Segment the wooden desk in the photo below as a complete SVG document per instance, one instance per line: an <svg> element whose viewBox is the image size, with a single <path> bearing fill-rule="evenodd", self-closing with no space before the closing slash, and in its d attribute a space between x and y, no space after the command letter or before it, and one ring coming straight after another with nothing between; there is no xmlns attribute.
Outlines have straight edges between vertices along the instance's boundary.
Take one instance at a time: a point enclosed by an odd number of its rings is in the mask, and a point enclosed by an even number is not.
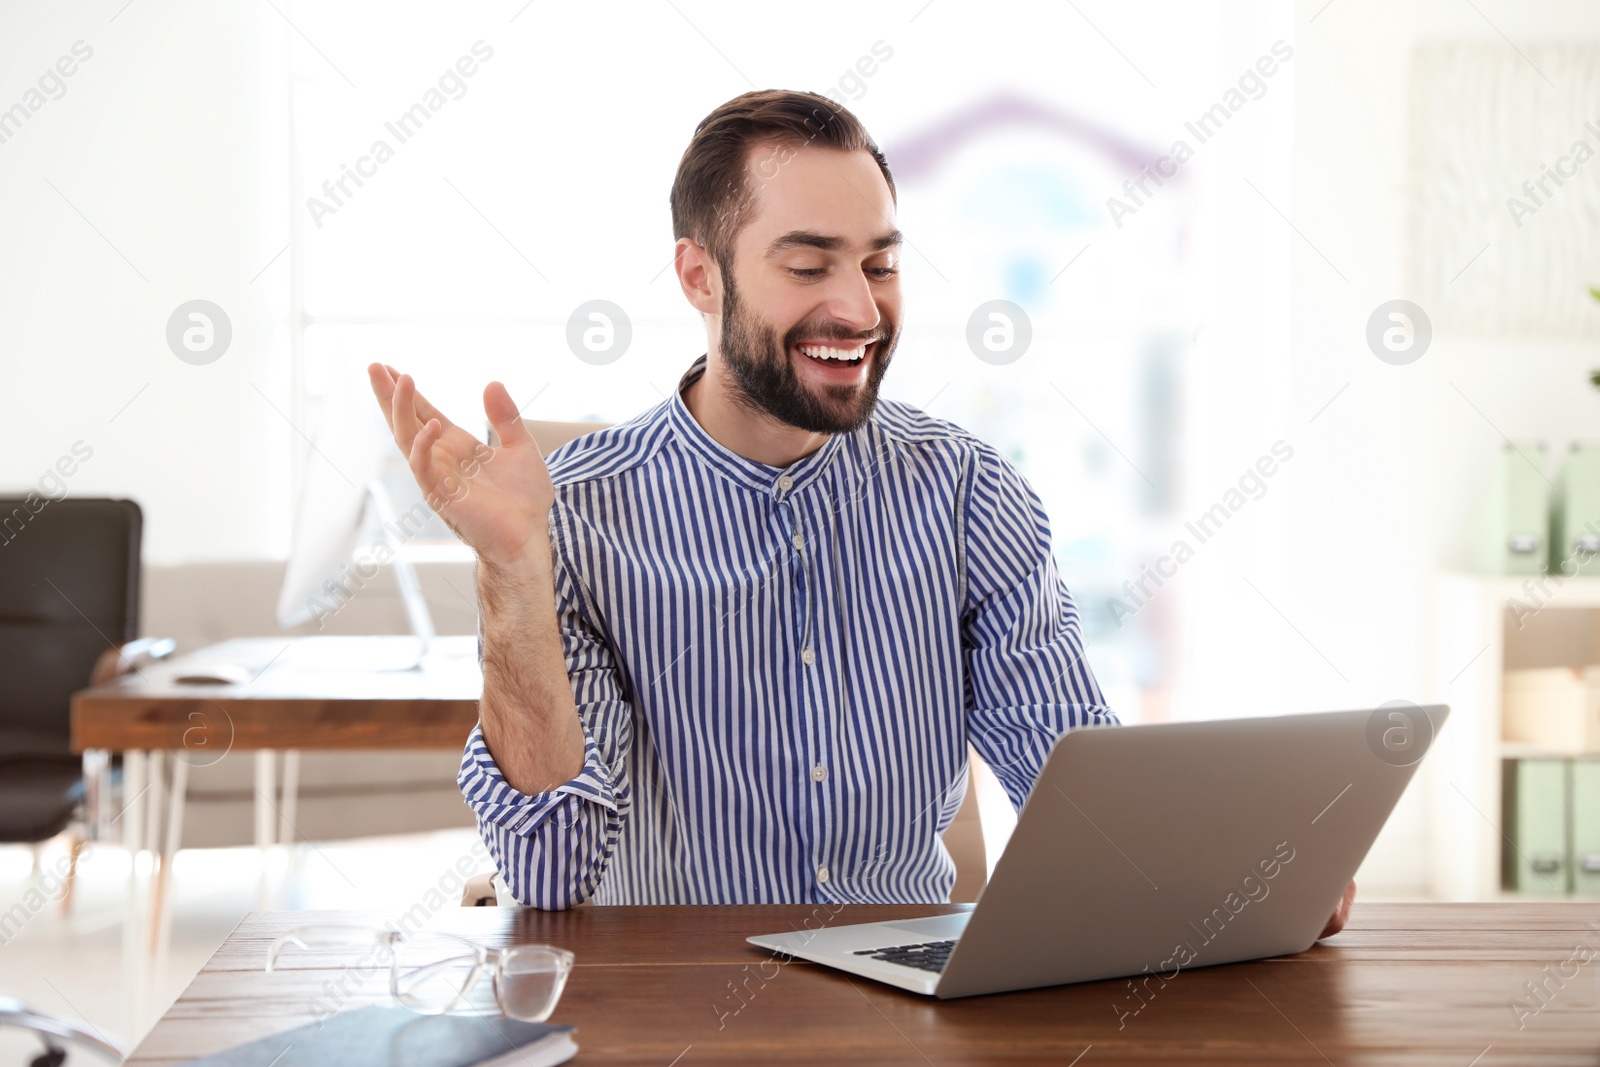
<svg viewBox="0 0 1600 1067"><path fill-rule="evenodd" d="M78 692L72 699L72 746L86 755L86 768L106 768L106 752L123 752L125 809L110 820L104 774L89 774L91 837L103 836L105 822L120 822L121 838L132 854L124 952L134 1020L143 1022L149 974L164 961L170 920L164 882L182 837L184 803L190 766L209 766L250 751L254 759L256 842L260 848L293 841L299 749L462 749L477 719L482 683L474 635L435 637L418 670L377 669L404 663L417 646L414 637L328 636L235 639L143 667L108 684ZM216 662L247 666L254 677L237 685L179 684L175 676ZM138 856L147 848L156 854L149 886ZM276 782L275 749L286 751L281 797Z"/></svg>
<svg viewBox="0 0 1600 1067"><path fill-rule="evenodd" d="M476 721L483 680L476 659L476 636L436 637L419 670L371 670L366 664L403 662L403 653L415 648L415 638L322 636L234 639L147 667L106 685L77 692L72 701L73 749L188 751L191 761L214 758L218 745L230 750L461 748ZM258 675L244 685L193 685L171 681L177 673L217 663L249 665Z"/></svg>
<svg viewBox="0 0 1600 1067"><path fill-rule="evenodd" d="M802 927L807 919L834 924L955 911L967 906L848 906L831 915L828 906L592 907L557 913L511 908L441 909L426 929L458 933L492 945L546 941L575 951L577 964L553 1020L578 1026L579 1063L692 1067L705 1063L937 1064L1253 1064L1594 1065L1600 1058L1600 958L1579 967L1518 1030L1508 1002L1586 943L1599 951L1600 903L1398 905L1357 904L1347 931L1300 955L1180 973L1121 1023L1114 1005L1129 1003L1126 981L1110 981L950 1001L932 1000L800 961L784 962L743 942L747 934ZM360 954L300 956L293 971L262 972L270 940L288 927L310 922L383 922L397 917L346 912L252 913L239 925L127 1062L140 1067L160 1067L314 1020L327 1006L312 1004L349 973ZM352 989L344 1008L387 1002L385 970Z"/></svg>

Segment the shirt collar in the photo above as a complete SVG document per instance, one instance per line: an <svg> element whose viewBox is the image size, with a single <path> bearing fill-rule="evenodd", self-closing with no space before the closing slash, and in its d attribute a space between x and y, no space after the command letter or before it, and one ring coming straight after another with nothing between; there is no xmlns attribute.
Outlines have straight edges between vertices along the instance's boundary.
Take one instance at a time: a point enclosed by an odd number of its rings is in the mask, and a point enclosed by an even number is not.
<svg viewBox="0 0 1600 1067"><path fill-rule="evenodd" d="M669 416L676 437L715 471L737 484L780 500L804 489L825 471L841 448L845 434L832 434L817 450L784 468L767 465L742 456L725 447L708 434L688 409L683 399L683 391L706 372L708 356L701 354L680 379L669 404Z"/></svg>

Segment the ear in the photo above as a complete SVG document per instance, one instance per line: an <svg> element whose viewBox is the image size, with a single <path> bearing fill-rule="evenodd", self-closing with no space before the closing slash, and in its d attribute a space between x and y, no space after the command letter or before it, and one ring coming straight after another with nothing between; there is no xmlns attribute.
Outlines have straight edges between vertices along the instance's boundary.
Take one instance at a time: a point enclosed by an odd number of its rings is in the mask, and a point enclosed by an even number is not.
<svg viewBox="0 0 1600 1067"><path fill-rule="evenodd" d="M706 315L721 314L721 280L717 265L707 250L689 237L683 237L676 243L674 268L686 299L697 310Z"/></svg>

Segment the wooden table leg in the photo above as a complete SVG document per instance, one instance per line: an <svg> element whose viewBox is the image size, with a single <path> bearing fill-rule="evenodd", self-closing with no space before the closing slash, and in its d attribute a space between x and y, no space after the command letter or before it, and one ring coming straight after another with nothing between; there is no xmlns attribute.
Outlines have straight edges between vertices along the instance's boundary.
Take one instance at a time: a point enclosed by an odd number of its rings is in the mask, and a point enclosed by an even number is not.
<svg viewBox="0 0 1600 1067"><path fill-rule="evenodd" d="M277 814L275 796L275 751L262 749L255 752L255 837L261 865L261 872L258 890L258 909L266 910L272 907L274 893L271 889L272 848Z"/></svg>
<svg viewBox="0 0 1600 1067"><path fill-rule="evenodd" d="M297 815L297 800L300 763L300 751L287 749L284 753L278 826L276 843L280 845L291 845L295 843L297 835L294 822Z"/></svg>
<svg viewBox="0 0 1600 1067"><path fill-rule="evenodd" d="M156 986L160 979L155 970L154 935L157 915L165 892L166 870L162 863L162 843L163 819L166 809L166 792L164 779L165 751L151 750L146 753L148 788L145 806L146 822L143 844L150 857L148 874L144 876L145 888L141 895L141 942L139 949L144 977L140 984L141 1001L139 1007L138 1024L142 1026L149 1020Z"/></svg>
<svg viewBox="0 0 1600 1067"><path fill-rule="evenodd" d="M296 823L301 754L299 750L286 750L283 754L283 763L280 788L280 806L277 836L277 842L285 854L280 892L286 894L287 888L296 878L303 855L303 846Z"/></svg>
<svg viewBox="0 0 1600 1067"><path fill-rule="evenodd" d="M85 789L84 801L86 836L89 842L98 844L105 838L109 807L109 752L104 749L86 749L82 755L82 760Z"/></svg>
<svg viewBox="0 0 1600 1067"><path fill-rule="evenodd" d="M146 752L147 795L144 810L146 817L142 838L143 848L150 850L154 858L159 850L165 801L164 792L164 753L158 749Z"/></svg>
<svg viewBox="0 0 1600 1067"><path fill-rule="evenodd" d="M164 971L170 939L171 921L172 872L175 855L180 848L185 810L189 764L178 753L174 753L171 784L168 793L168 805L166 830L161 849L161 865L157 882L157 892L151 912L153 921L151 935L154 974L159 978Z"/></svg>
<svg viewBox="0 0 1600 1067"><path fill-rule="evenodd" d="M70 914L78 865L85 843L85 838L74 832L69 835L69 863L63 892L59 902L59 914L64 918Z"/></svg>
<svg viewBox="0 0 1600 1067"><path fill-rule="evenodd" d="M146 755L141 751L128 751L123 754L123 808L114 821L120 821L122 840L128 854L129 870L123 925L123 957L124 985L131 1037L144 1033L143 985L145 980L143 921L145 914L141 898L140 854L142 850L147 786L145 781Z"/></svg>

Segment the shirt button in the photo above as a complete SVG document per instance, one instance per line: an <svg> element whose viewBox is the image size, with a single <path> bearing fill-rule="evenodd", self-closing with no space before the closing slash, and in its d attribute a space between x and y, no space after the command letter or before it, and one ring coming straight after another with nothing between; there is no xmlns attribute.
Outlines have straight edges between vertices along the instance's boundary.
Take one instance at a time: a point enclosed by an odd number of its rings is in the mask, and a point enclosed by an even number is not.
<svg viewBox="0 0 1600 1067"><path fill-rule="evenodd" d="M778 479L777 484L780 489L786 491L792 488L793 484L793 479L785 474Z"/></svg>
<svg viewBox="0 0 1600 1067"><path fill-rule="evenodd" d="M807 648L802 651L801 657L804 664L809 666L815 663L815 652L811 648Z"/></svg>
<svg viewBox="0 0 1600 1067"><path fill-rule="evenodd" d="M829 880L829 872L826 866L820 866L817 871L817 879L820 884L826 884Z"/></svg>
<svg viewBox="0 0 1600 1067"><path fill-rule="evenodd" d="M792 543L796 549L803 549L804 545L804 536L796 532L792 539Z"/></svg>
<svg viewBox="0 0 1600 1067"><path fill-rule="evenodd" d="M811 774L812 779L817 782L821 782L825 780L827 776L827 770L823 765L819 764L813 767Z"/></svg>

